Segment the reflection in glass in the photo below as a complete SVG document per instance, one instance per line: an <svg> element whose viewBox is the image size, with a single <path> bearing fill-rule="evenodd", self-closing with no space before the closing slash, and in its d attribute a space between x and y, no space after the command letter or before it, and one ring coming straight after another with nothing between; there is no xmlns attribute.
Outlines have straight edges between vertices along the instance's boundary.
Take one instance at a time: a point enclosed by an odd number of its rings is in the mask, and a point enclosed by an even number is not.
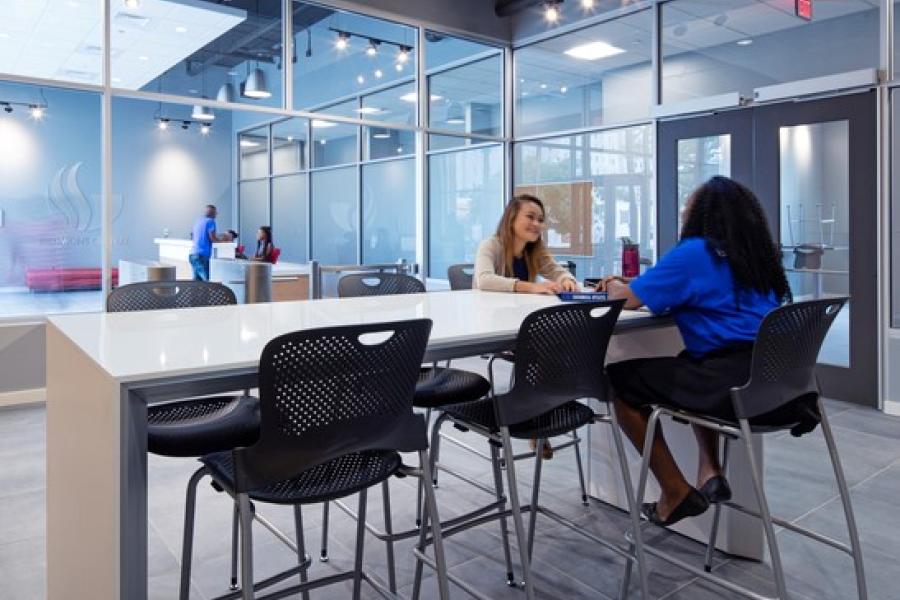
<svg viewBox="0 0 900 600"><path fill-rule="evenodd" d="M849 237L850 204L849 181L849 125L847 121L828 122L780 128L780 229L783 255L788 278L795 300L800 300L849 295ZM850 303L839 314L828 334L819 356L819 362L848 367L850 362Z"/></svg>
<svg viewBox="0 0 900 600"><path fill-rule="evenodd" d="M446 278L448 266L458 263L474 262L475 253L480 242L493 234L503 208L503 153L500 144L468 150L429 155L429 277Z"/></svg>
<svg viewBox="0 0 900 600"><path fill-rule="evenodd" d="M100 290L101 210L100 98L98 94L60 90L0 82L0 99L24 103L14 107L11 113L0 111L0 243L0 317L97 310L103 306ZM37 98L45 99L46 108L42 119L35 118L26 107ZM120 189L113 197L114 218L122 209L123 196ZM84 276L67 279L65 269L77 269ZM152 119L141 125L152 134ZM151 229L142 230L152 238Z"/></svg>
<svg viewBox="0 0 900 600"><path fill-rule="evenodd" d="M528 46L515 52L516 86L515 127L517 136L563 131L572 129L633 121L648 117L651 103L651 59L652 15L650 10L640 12Z"/></svg>
<svg viewBox="0 0 900 600"><path fill-rule="evenodd" d="M472 62L468 62L444 71L429 76L429 91L434 96L439 96L442 100L432 103L430 113L430 127L444 130L495 136L502 135L503 118L502 111L502 87L503 57L499 50L489 49L493 56Z"/></svg>
<svg viewBox="0 0 900 600"><path fill-rule="evenodd" d="M655 209L653 187L653 130L651 126L638 126L588 134L516 144L515 153L516 193L531 193L543 199L547 208L548 226L545 239L553 254L560 260L573 260L579 279L621 273L621 237L628 237L640 245L640 255L649 261L653 260L655 249Z"/></svg>
<svg viewBox="0 0 900 600"><path fill-rule="evenodd" d="M677 189L678 201L679 229L683 221L682 216L687 201L691 193L703 183L712 177L718 175L729 177L731 173L731 134L723 134L703 137L680 139L677 146L677 177L678 185Z"/></svg>
<svg viewBox="0 0 900 600"><path fill-rule="evenodd" d="M382 127L364 127L364 152L363 161L393 158L414 154L416 146L415 141L415 132L407 130L399 130Z"/></svg>
<svg viewBox="0 0 900 600"><path fill-rule="evenodd" d="M393 123L409 123L409 108L400 103L403 96L414 91L417 29L401 24L303 2L293 2L293 23L296 58L294 65L294 108L304 110L315 109L322 113L358 118L362 116ZM376 94L378 99L360 100ZM369 112L374 108L381 109L379 113Z"/></svg>
<svg viewBox="0 0 900 600"><path fill-rule="evenodd" d="M307 242L307 207L306 174L301 174L272 178L272 223L275 246L281 249L280 261L303 263L308 261Z"/></svg>
<svg viewBox="0 0 900 600"><path fill-rule="evenodd" d="M416 183L415 160L410 158L363 165L363 233L362 262L366 264L391 263L403 259L410 263L415 263L416 230L415 223L416 214L415 197Z"/></svg>
<svg viewBox="0 0 900 600"><path fill-rule="evenodd" d="M312 150L313 158L313 167L315 168L352 163L358 160L357 136L358 126L350 125L319 119L312 120L313 144Z"/></svg>
<svg viewBox="0 0 900 600"><path fill-rule="evenodd" d="M245 252L251 255L255 250L258 227L265 225L270 225L269 210L269 180L264 180L239 182L240 205L239 216L239 232L240 236L239 243L245 246Z"/></svg>
<svg viewBox="0 0 900 600"><path fill-rule="evenodd" d="M324 264L357 264L359 225L357 193L357 166L316 172L311 175L311 211L312 259L317 260Z"/></svg>
<svg viewBox="0 0 900 600"><path fill-rule="evenodd" d="M240 166L240 179L251 179L269 176L269 132L267 126L242 133L239 136Z"/></svg>
<svg viewBox="0 0 900 600"><path fill-rule="evenodd" d="M308 120L298 118L292 118L272 124L272 139L273 153L272 160L273 174L277 175L291 173L307 169L306 158L308 131Z"/></svg>
<svg viewBox="0 0 900 600"><path fill-rule="evenodd" d="M111 2L112 86L116 87L271 106L282 106L281 73L282 26L281 3L276 1L227 3L205 0L193 0L189 2L173 2L166 0L143 0L138 3L125 3L120 0Z"/></svg>
<svg viewBox="0 0 900 600"><path fill-rule="evenodd" d="M795 17L793 2L761 2L757 0L680 0L662 4L662 92L663 104L730 92L739 92L744 98L752 98L754 88L781 83L875 67L879 66L879 3L865 0L847 0L815 3L812 22ZM823 60L823 47L828 47L827 59Z"/></svg>

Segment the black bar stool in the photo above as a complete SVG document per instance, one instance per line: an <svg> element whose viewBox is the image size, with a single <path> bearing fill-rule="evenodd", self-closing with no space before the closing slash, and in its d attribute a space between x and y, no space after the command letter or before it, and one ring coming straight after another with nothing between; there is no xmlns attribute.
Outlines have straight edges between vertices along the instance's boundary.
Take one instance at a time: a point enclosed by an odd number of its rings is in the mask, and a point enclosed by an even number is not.
<svg viewBox="0 0 900 600"><path fill-rule="evenodd" d="M258 400L247 393L240 396L222 396L188 399L149 405L147 409L148 435L148 451L158 455L173 457L196 457L254 443L259 433L259 411ZM148 282L125 285L112 290L107 299L107 312L124 312L236 305L236 298L231 289L219 283L189 280L183 281ZM186 538L182 550L182 566L181 599L189 595L191 549ZM231 589L237 589L237 536L232 541ZM200 478L195 474L189 481L187 496L193 498ZM237 530L237 507L235 507L234 526Z"/></svg>
<svg viewBox="0 0 900 600"><path fill-rule="evenodd" d="M432 429L432 440L436 439L439 428L447 419L459 428L483 435L489 442L494 470L497 502L457 518L442 526L444 538L494 520L500 520L508 573L508 583L513 584L506 519L512 517L524 576L526 599L534 599L531 558L535 535L536 517L540 513L624 557L628 563L637 562L641 581L642 596L648 599L642 540L638 537L633 548L626 548L587 532L570 520L538 504L542 469L541 452L536 453L531 503L523 507L519 501L511 439L537 439L539 444L547 438L565 434L592 423L606 423L610 425L619 458L632 519L632 530L638 530L640 525L621 435L614 410L599 415L578 400L593 398L604 404L608 399L608 382L603 367L609 342L624 301L566 304L536 311L527 317L520 328L515 349L515 377L512 389L506 394L496 395L493 391L488 399L446 407ZM454 575L448 575L449 580L477 598L487 597ZM505 510L501 472L506 469L510 510ZM418 598L421 581L421 568L417 567L412 598ZM527 534L522 517L523 511L530 513ZM436 449L432 446L432 460Z"/></svg>
<svg viewBox="0 0 900 600"><path fill-rule="evenodd" d="M309 590L352 579L354 600L360 597L362 580L387 597L395 596L363 569L367 489L397 475L412 475L421 478L426 500L425 522L431 519L431 540L435 548L433 560L424 553L427 526L422 526L415 554L418 566L427 564L436 568L441 600L448 599L442 539L427 458L427 427L422 417L412 411L412 397L431 327L430 319L309 330L285 334L267 343L260 358L260 392L261 420L259 440L251 446L202 457L205 471L240 505L242 599L251 600L267 582L253 585L252 531L253 501L293 506L298 532L296 551L301 560L305 557L301 505L329 501L359 493L355 558L353 570L308 581L305 567L300 572L300 584L264 597L279 598L299 593L307 600ZM399 452L418 452L421 466L417 469L403 465ZM221 598L235 598L236 593Z"/></svg>
<svg viewBox="0 0 900 600"><path fill-rule="evenodd" d="M788 598L783 568L774 529L777 525L849 554L853 559L858 595L861 600L867 597L862 555L848 488L833 435L821 398L815 372L817 357L827 332L848 298L842 297L789 304L772 310L762 321L753 349L750 376L746 384L730 391L737 423L661 406L653 406L643 447L649 449L662 415L672 416L676 420L706 427L724 436L723 468L726 468L730 443L740 440L746 448L758 509L747 507L732 501L723 503L729 508L761 519L771 560L778 599ZM849 545L771 515L764 490L763 476L754 453L752 435L781 431L802 425L797 416L804 408L798 403L814 401L836 480L848 528ZM714 575L710 571L723 504L716 504L713 524L704 567L700 569L656 548L646 545L646 552L660 557L732 592L751 598L766 598L749 589ZM637 494L637 507L643 500L649 468L649 452L644 452Z"/></svg>
<svg viewBox="0 0 900 600"><path fill-rule="evenodd" d="M421 368L415 390L413 407L425 410L426 423L430 422L432 410L449 404L464 403L479 399L486 395L490 387L489 382L478 374L463 370L434 366ZM392 273L361 273L343 276L338 283L339 297L358 297L422 293L426 291L423 281L409 275ZM366 527L374 536L386 544L388 568L389 587L392 592L396 592L396 580L393 542L418 536L418 529L394 533L390 517L390 494L386 481L382 486L386 528L382 531L367 523ZM329 503L324 503L321 555L321 561L328 561L328 541ZM416 516L416 527L422 527L422 501L423 487L420 482L417 493ZM352 517L357 518L357 514L339 501L336 505Z"/></svg>

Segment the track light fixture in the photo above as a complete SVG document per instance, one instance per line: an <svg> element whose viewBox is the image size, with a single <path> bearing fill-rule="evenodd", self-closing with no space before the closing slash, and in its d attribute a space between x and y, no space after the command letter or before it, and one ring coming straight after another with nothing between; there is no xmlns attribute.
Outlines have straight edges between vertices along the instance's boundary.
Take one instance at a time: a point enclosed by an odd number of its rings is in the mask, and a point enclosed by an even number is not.
<svg viewBox="0 0 900 600"><path fill-rule="evenodd" d="M368 47L366 49L366 54L372 58L378 54L378 46L380 45L380 41L371 39L370 38Z"/></svg>
<svg viewBox="0 0 900 600"><path fill-rule="evenodd" d="M160 118L157 123L157 127L160 131L164 131L168 129L169 119L165 118Z"/></svg>
<svg viewBox="0 0 900 600"><path fill-rule="evenodd" d="M342 31L337 31L337 38L335 42L335 46L337 50L341 51L346 50L349 44L350 34Z"/></svg>
<svg viewBox="0 0 900 600"><path fill-rule="evenodd" d="M409 61L413 47L408 44L374 37L365 34L334 28L330 28L336 35L335 44L335 48L340 51L346 50L349 46L351 38L355 37L367 41L365 52L368 56L373 57L378 55L381 45L385 44L396 47L398 50L395 59L397 65L402 65L396 69L401 72L403 65Z"/></svg>
<svg viewBox="0 0 900 600"><path fill-rule="evenodd" d="M189 130L192 125L197 125L201 135L206 136L211 132L212 124L208 122L203 122L195 120L185 119L174 119L164 116L155 116L154 119L156 126L159 131L166 131L170 128L170 124L180 124L180 128L183 130Z"/></svg>
<svg viewBox="0 0 900 600"><path fill-rule="evenodd" d="M35 120L41 120L45 116L48 105L44 99L43 102L38 104L32 103L26 103L14 101L0 101L0 106L6 114L13 113L16 106L26 108L31 118ZM41 97L43 100L43 93L41 90Z"/></svg>
<svg viewBox="0 0 900 600"><path fill-rule="evenodd" d="M544 13L544 17L547 22L553 24L557 23L560 17L559 6L562 2L562 0L545 0L543 4Z"/></svg>
<svg viewBox="0 0 900 600"><path fill-rule="evenodd" d="M400 64L404 64L408 61L411 48L405 45L401 45L398 52L397 57L397 62Z"/></svg>

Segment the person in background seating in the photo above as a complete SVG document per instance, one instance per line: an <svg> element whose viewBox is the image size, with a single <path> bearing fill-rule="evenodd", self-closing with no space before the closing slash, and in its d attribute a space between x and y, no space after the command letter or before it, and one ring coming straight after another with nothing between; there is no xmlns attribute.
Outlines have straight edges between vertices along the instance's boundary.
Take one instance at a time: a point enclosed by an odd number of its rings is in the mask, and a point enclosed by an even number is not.
<svg viewBox="0 0 900 600"><path fill-rule="evenodd" d="M625 308L647 307L655 314L671 314L684 340L685 350L676 357L643 358L607 365L607 369L615 394L615 406L621 427L640 451L643 446L651 405L664 405L730 421L735 421L729 389L745 384L749 376L753 342L765 314L792 298L779 251L772 238L765 215L755 195L748 188L728 178L716 176L695 190L685 206L680 242L647 271L629 283L612 276L603 279L598 287L614 299L626 299ZM720 463L718 434L694 425L699 451L696 487L688 483L671 454L660 429L651 446L650 466L662 490L658 501L643 505L642 511L652 523L667 526L705 511L711 503L725 502L732 497Z"/></svg>
<svg viewBox="0 0 900 600"><path fill-rule="evenodd" d="M576 291L578 286L574 277L564 268L560 266L546 248L542 238L546 214L543 204L538 198L530 195L520 195L513 198L504 211L494 236L483 241L478 248L474 267L473 288L490 291L552 294L564 291ZM537 281L539 275L544 281Z"/></svg>
<svg viewBox="0 0 900 600"><path fill-rule="evenodd" d="M254 256L249 260L268 262L273 262L273 252L274 248L271 227L269 226L260 226L257 235L257 247Z"/></svg>
<svg viewBox="0 0 900 600"><path fill-rule="evenodd" d="M236 236L233 230L217 236L215 219L217 215L217 209L215 205L210 204L205 207L204 216L199 218L194 224L192 231L192 248L189 257L195 280L209 281L209 263L212 252L212 244L216 242L226 242L234 240Z"/></svg>

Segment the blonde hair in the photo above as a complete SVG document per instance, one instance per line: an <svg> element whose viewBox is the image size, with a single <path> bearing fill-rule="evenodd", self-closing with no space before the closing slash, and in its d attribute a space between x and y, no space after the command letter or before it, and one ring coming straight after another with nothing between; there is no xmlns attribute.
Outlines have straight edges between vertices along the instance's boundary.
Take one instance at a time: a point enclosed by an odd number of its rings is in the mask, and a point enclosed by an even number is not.
<svg viewBox="0 0 900 600"><path fill-rule="evenodd" d="M497 226L496 235L501 244L503 253L503 276L510 277L514 275L513 265L515 236L513 225L516 218L524 205L530 203L537 205L540 209L543 216L546 217L546 210L541 200L534 196L527 194L521 194L513 197L506 207ZM534 242L526 242L523 254L528 270L528 278L530 282L535 280L542 258L550 255L541 236Z"/></svg>

